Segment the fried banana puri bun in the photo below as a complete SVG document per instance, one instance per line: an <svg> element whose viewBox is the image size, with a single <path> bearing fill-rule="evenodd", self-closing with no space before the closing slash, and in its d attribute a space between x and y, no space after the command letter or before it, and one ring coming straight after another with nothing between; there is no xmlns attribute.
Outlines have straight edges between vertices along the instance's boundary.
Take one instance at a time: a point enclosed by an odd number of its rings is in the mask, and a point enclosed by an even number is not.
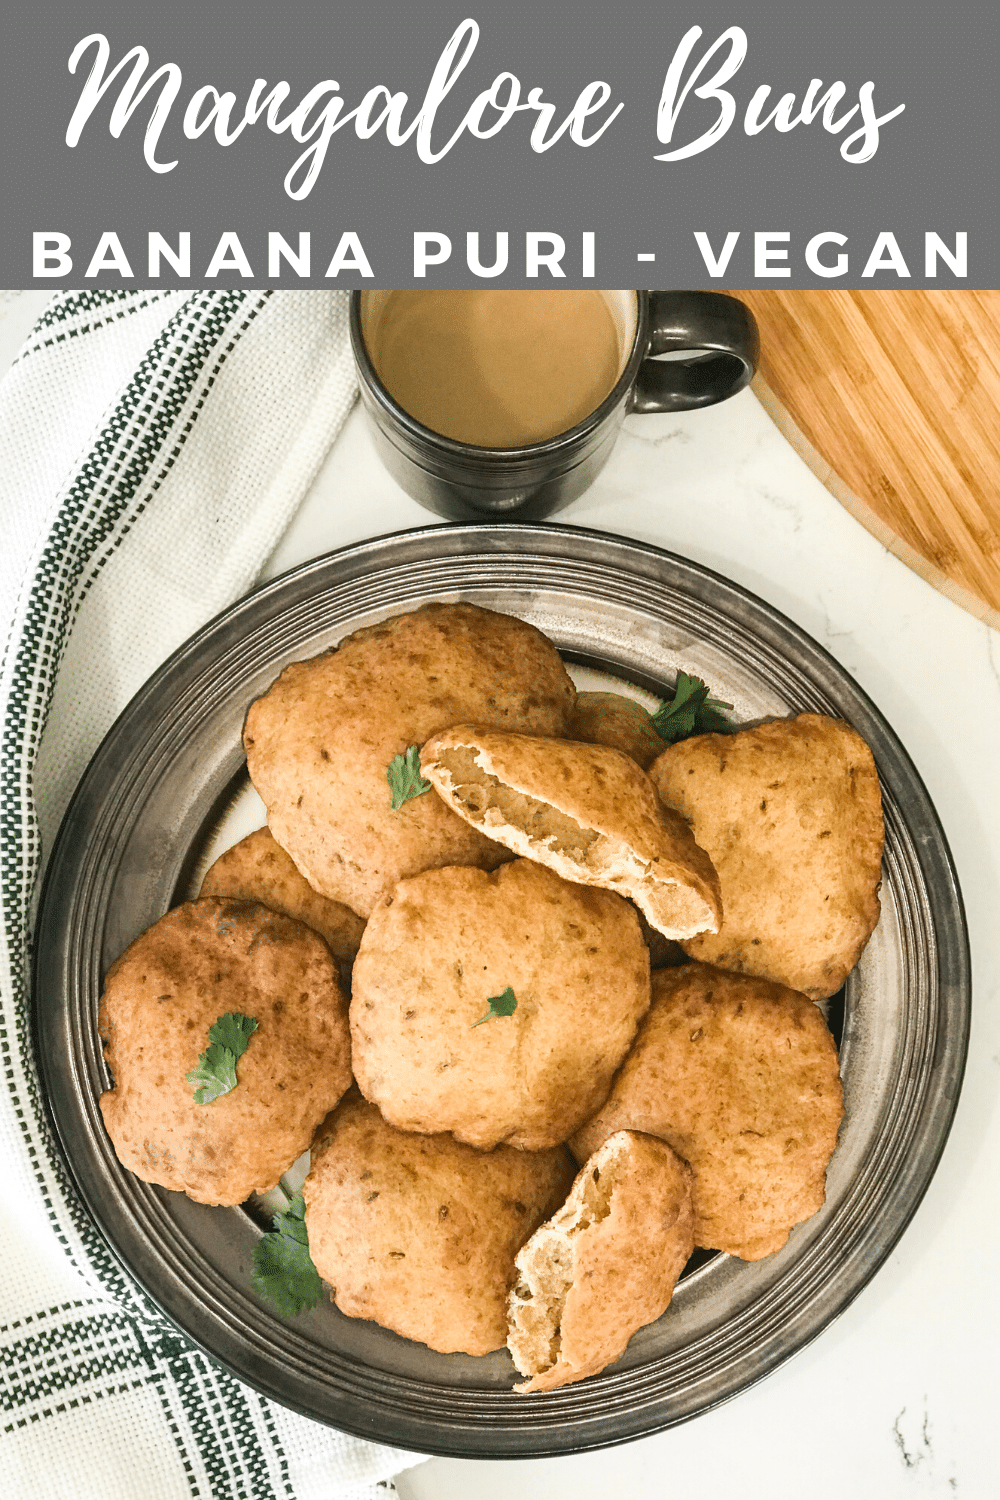
<svg viewBox="0 0 1000 1500"><path fill-rule="evenodd" d="M663 1138L693 1170L694 1235L697 1246L726 1251L745 1260L757 1260L781 1248L793 1226L814 1214L824 1204L826 1170L835 1147L843 1109L836 1045L818 1008L803 995L779 985L694 963L653 975L653 1003L603 1108L569 1142L576 1158L584 1161L618 1130L642 1131Z"/></svg>
<svg viewBox="0 0 1000 1500"><path fill-rule="evenodd" d="M508 1299L508 1346L518 1371L533 1378L514 1388L519 1392L547 1391L597 1373L621 1357L634 1332L663 1315L694 1245L690 1171L662 1140L625 1130L610 1137L579 1172L565 1205L534 1233L516 1257L518 1277Z"/></svg>
<svg viewBox="0 0 1000 1500"><path fill-rule="evenodd" d="M334 956L342 984L349 988L351 971L364 928L364 920L342 903L330 900L314 890L301 874L290 857L277 843L266 827L251 833L222 854L206 872L199 895L257 901L275 911L303 922L323 937Z"/></svg>
<svg viewBox="0 0 1000 1500"><path fill-rule="evenodd" d="M301 923L256 904L208 897L173 909L137 939L109 970L100 1003L99 1028L114 1085L99 1101L105 1124L121 1163L143 1180L182 1192L202 1203L236 1205L255 1191L268 1191L309 1145L315 1129L351 1084L350 1043L346 1004L331 953L320 937ZM210 1044L209 1029L226 1013L239 1013L259 1023L236 1065L236 1088L207 1104L198 1103L188 1076Z"/></svg>
<svg viewBox="0 0 1000 1500"><path fill-rule="evenodd" d="M531 861L518 860L492 873L456 866L404 879L370 917L354 968L351 1019L354 1071L362 1092L403 1131L452 1132L456 1138L487 1151L502 1142L535 1152L563 1141L598 1108L649 1004L649 959L634 909L612 893L569 883Z"/></svg>
<svg viewBox="0 0 1000 1500"><path fill-rule="evenodd" d="M266 806L270 830L314 888L366 917L401 877L453 863L494 868L507 854L485 834L460 821L437 797L420 794L394 810L388 777L390 763L446 726L473 718L490 726L532 734L562 735L574 707L575 690L553 645L537 630L519 619L466 604L433 604L353 634L335 650L288 667L266 695L250 706L244 738L250 775Z"/></svg>
<svg viewBox="0 0 1000 1500"><path fill-rule="evenodd" d="M620 750L646 770L663 750L664 742L653 727L651 716L637 701L622 694L600 691L583 691L578 693L574 710L567 732L567 739L608 746Z"/></svg>
<svg viewBox="0 0 1000 1500"><path fill-rule="evenodd" d="M632 899L651 925L668 938L679 939L719 927L722 915L718 879L707 854L699 847L683 819L662 805L651 782L630 757L610 747L493 732L485 725L455 725L427 742L422 755L423 773L452 810L516 853L542 863L566 879L613 890Z"/></svg>
<svg viewBox="0 0 1000 1500"><path fill-rule="evenodd" d="M805 714L731 734L692 737L665 750L649 773L663 800L689 820L698 843L709 852L721 880L724 919L719 929L684 940L689 955L727 969L777 980L817 1000L836 993L857 961L878 920L883 831L879 781L870 749L845 722L815 714Z"/></svg>
<svg viewBox="0 0 1000 1500"><path fill-rule="evenodd" d="M337 1307L350 1317L367 1318L440 1352L487 1353L503 1345L507 1337L506 1296L515 1276L514 1255L538 1224L563 1201L574 1171L564 1148L526 1154L501 1146L486 1155L447 1136L406 1134L385 1123L378 1110L352 1091L324 1125L313 1147L312 1166L304 1187L310 1253L320 1275L332 1286Z"/></svg>

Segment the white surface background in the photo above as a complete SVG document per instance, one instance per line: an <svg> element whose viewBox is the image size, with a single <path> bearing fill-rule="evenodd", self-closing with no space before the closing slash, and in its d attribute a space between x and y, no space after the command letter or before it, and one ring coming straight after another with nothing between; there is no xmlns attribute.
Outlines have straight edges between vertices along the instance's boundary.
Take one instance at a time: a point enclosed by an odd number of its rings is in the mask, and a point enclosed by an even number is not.
<svg viewBox="0 0 1000 1500"><path fill-rule="evenodd" d="M974 1010L969 1062L955 1125L931 1188L894 1254L861 1296L815 1343L757 1387L715 1412L642 1442L581 1457L515 1463L434 1459L397 1480L403 1500L605 1500L605 1496L766 1500L907 1500L911 1497L991 1497L1000 1491L992 1460L998 1372L998 1198L1000 1043L1000 920L997 873L1000 851L1000 635L961 611L895 560L838 505L793 453L749 391L721 407L680 417L630 417L608 468L590 491L557 517L559 521L613 531L661 545L718 570L782 610L826 647L869 693L908 748L940 813L957 866L967 908L973 956ZM356 407L311 492L263 573L267 578L319 553L381 532L434 523L380 468ZM0 374L6 368L48 294L0 294Z"/></svg>

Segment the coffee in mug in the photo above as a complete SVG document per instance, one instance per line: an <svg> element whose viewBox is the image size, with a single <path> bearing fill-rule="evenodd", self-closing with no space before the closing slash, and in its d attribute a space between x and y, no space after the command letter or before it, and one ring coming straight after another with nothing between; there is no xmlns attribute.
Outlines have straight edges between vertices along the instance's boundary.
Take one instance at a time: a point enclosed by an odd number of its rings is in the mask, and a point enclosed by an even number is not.
<svg viewBox="0 0 1000 1500"><path fill-rule="evenodd" d="M490 448L514 448L541 442L576 426L609 395L626 364L635 329L627 301L597 290L397 290L384 294L366 339L376 373L393 399L423 426L459 442Z"/></svg>

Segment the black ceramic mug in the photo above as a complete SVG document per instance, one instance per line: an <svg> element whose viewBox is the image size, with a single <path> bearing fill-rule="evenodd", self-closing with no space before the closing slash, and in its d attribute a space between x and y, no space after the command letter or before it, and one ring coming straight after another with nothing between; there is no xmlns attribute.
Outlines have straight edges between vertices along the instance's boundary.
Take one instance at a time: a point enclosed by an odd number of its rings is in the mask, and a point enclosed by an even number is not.
<svg viewBox="0 0 1000 1500"><path fill-rule="evenodd" d="M387 390L370 351L377 346L379 324L392 292L352 292L349 324L363 402L370 420L377 452L392 476L417 502L450 519L539 519L568 504L591 484L609 457L626 413L672 412L714 405L739 392L753 377L759 354L758 330L751 311L739 300L721 293L677 291L601 292L615 327L618 346L617 375L608 393L582 418L553 436L514 447L483 446L443 435L414 418ZM653 356L682 351L691 357L660 361Z"/></svg>

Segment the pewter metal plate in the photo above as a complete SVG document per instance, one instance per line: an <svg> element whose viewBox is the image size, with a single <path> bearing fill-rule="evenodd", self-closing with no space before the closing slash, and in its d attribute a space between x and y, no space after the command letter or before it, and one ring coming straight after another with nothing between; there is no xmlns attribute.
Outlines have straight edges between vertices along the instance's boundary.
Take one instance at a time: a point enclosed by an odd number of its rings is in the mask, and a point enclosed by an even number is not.
<svg viewBox="0 0 1000 1500"><path fill-rule="evenodd" d="M317 559L258 591L215 620L173 656L127 708L98 751L67 814L48 869L38 928L35 991L37 1039L44 1083L64 1152L84 1200L121 1266L189 1337L251 1386L321 1421L401 1447L466 1457L507 1457L565 1453L612 1444L678 1423L740 1393L816 1337L867 1283L902 1234L936 1168L957 1102L968 1037L970 990L967 937L957 880L939 820L907 753L873 704L828 654L775 609L707 570L647 545L570 527L469 525L426 529L382 538ZM95 1022L102 976L124 947L185 896L247 789L240 734L246 709L288 663L336 644L351 631L431 600L466 600L519 615L545 630L581 679L597 672L660 698L680 667L703 676L743 721L810 710L843 716L872 746L882 782L887 826L881 921L846 989L834 1023L841 1032L846 1114L822 1212L794 1231L782 1252L752 1265L719 1254L690 1269L665 1316L635 1336L623 1360L603 1375L543 1396L513 1395L514 1370L505 1351L483 1358L438 1354L327 1305L287 1320L253 1297L248 1273L259 1226L245 1210L208 1208L139 1181L119 1165L104 1130L96 1101L108 1083Z"/></svg>

